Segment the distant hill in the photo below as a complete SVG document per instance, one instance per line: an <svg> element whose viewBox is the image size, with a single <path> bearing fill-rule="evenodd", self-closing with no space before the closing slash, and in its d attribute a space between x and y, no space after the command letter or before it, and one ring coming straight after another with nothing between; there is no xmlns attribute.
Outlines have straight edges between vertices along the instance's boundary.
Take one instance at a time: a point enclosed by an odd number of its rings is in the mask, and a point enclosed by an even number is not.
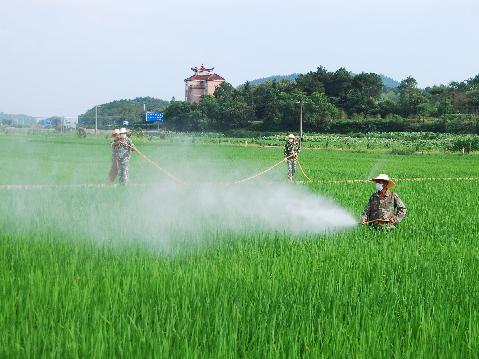
<svg viewBox="0 0 479 359"><path fill-rule="evenodd" d="M29 127L35 125L37 121L34 117L22 114L9 114L1 112L0 113L0 124L8 126L23 127Z"/></svg>
<svg viewBox="0 0 479 359"><path fill-rule="evenodd" d="M168 106L169 102L164 100L150 97L140 97L133 99L126 99L118 100L104 104L98 105L98 127L103 128L121 127L124 121L128 121L130 127L144 123L143 122L143 106L145 103L147 111L162 111ZM79 126L91 128L95 126L95 107L78 116L78 124Z"/></svg>
<svg viewBox="0 0 479 359"><path fill-rule="evenodd" d="M287 80L292 81L296 79L299 75L298 73L292 73L294 74L286 75L275 75L257 79L248 82L252 85L257 85L270 81L276 81ZM399 86L399 82L393 79L392 78L382 74L379 74L382 80L384 86L390 88L396 88Z"/></svg>
<svg viewBox="0 0 479 359"><path fill-rule="evenodd" d="M401 83L393 79L392 78L382 74L379 74L380 78L381 77L383 84L383 86L390 88L395 88L399 87L400 84Z"/></svg>
<svg viewBox="0 0 479 359"><path fill-rule="evenodd" d="M292 73L294 74L286 75L274 75L249 81L250 85L257 85L270 81L276 81L287 80L292 81L296 79L299 75L299 73Z"/></svg>

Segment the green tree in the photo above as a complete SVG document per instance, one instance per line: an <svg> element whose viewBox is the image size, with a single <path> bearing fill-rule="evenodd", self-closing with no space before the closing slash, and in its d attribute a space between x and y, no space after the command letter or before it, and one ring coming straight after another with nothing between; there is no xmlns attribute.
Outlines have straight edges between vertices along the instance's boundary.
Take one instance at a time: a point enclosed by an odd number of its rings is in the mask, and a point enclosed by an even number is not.
<svg viewBox="0 0 479 359"><path fill-rule="evenodd" d="M297 102L302 100L306 101L307 98L304 93L296 89L292 91L280 91L277 96L278 111L280 119L279 128L283 130L292 131L296 131L299 127L300 106Z"/></svg>
<svg viewBox="0 0 479 359"><path fill-rule="evenodd" d="M217 88L214 94L219 107L219 109L214 120L215 125L218 130L224 130L238 128L246 128L249 120L253 119L254 115L253 106L247 103L243 97L241 92L228 83L226 82Z"/></svg>
<svg viewBox="0 0 479 359"><path fill-rule="evenodd" d="M219 104L217 99L213 96L202 96L199 105L199 110L204 114L207 119L207 129L217 130L222 127L222 116L220 104Z"/></svg>
<svg viewBox="0 0 479 359"><path fill-rule="evenodd" d="M164 123L167 128L179 131L204 131L207 127L207 119L204 113L203 114L198 105L186 102L175 101L166 108L164 112Z"/></svg>
<svg viewBox="0 0 479 359"><path fill-rule="evenodd" d="M470 113L479 113L479 86L476 87L470 90L465 93L467 99L466 102L467 112Z"/></svg>
<svg viewBox="0 0 479 359"><path fill-rule="evenodd" d="M220 130L232 129L241 128L246 128L249 120L251 120L253 116L253 112L251 107L240 97L220 102L220 110L222 114L220 121L218 121Z"/></svg>
<svg viewBox="0 0 479 359"><path fill-rule="evenodd" d="M254 109L255 115L257 119L263 121L263 128L267 130L276 130L280 128L281 118L279 107L278 92L276 86L273 86L273 83L269 82L268 83L264 83L256 87L253 92L255 99Z"/></svg>
<svg viewBox="0 0 479 359"><path fill-rule="evenodd" d="M328 130L333 119L339 119L341 116L341 111L335 106L330 101L324 93L317 91L310 95L305 102L305 107L304 120L305 128L317 131L321 131L323 132Z"/></svg>
<svg viewBox="0 0 479 359"><path fill-rule="evenodd" d="M247 81L245 84L239 87L239 92L242 97L247 104L252 107L254 106L254 96L252 87L250 83L250 82Z"/></svg>
<svg viewBox="0 0 479 359"><path fill-rule="evenodd" d="M312 72L312 71L305 74L301 74L297 77L296 82L298 89L307 94L308 95L318 91L321 92L325 92L325 85L330 83L332 75L331 73L327 71L324 67L319 66L316 71Z"/></svg>
<svg viewBox="0 0 479 359"><path fill-rule="evenodd" d="M341 105L346 95L353 85L353 76L350 72L343 68L339 68L331 77L331 81L325 85L325 92L327 96L331 98L337 104Z"/></svg>
<svg viewBox="0 0 479 359"><path fill-rule="evenodd" d="M453 113L453 108L451 102L452 93L453 91L451 87L443 85L438 86L428 87L424 89L424 93L429 103L433 104L436 109L431 115L437 116L441 116L441 115Z"/></svg>
<svg viewBox="0 0 479 359"><path fill-rule="evenodd" d="M422 102L417 106L418 114L421 117L430 117L435 114L437 113L437 108L433 103L427 102Z"/></svg>
<svg viewBox="0 0 479 359"><path fill-rule="evenodd" d="M378 106L379 98L382 92L382 81L379 75L372 73L361 73L353 77L351 88L345 96L344 99L343 107L349 115L358 114L373 114L378 113Z"/></svg>
<svg viewBox="0 0 479 359"><path fill-rule="evenodd" d="M420 114L420 109L425 106L420 105L428 101L427 99L417 85L417 81L413 77L409 76L409 77L403 80L398 87L400 96L399 104L400 110L402 115L407 117L412 116L416 116Z"/></svg>

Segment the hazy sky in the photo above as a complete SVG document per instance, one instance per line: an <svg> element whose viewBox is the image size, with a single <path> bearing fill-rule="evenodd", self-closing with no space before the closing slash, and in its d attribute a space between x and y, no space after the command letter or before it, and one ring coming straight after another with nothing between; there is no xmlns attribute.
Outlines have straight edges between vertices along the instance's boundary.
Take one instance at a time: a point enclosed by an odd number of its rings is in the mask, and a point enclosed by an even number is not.
<svg viewBox="0 0 479 359"><path fill-rule="evenodd" d="M75 116L98 104L118 99L151 96L169 100L173 97L184 99L184 79L191 74L190 67L202 64L215 67L217 72L234 85L260 77L310 71L321 65L332 71L342 66L356 73L364 71L382 73L400 80L411 74L423 86L470 78L479 72L479 1L475 0L315 0L245 0L239 1L217 0L187 1L137 0L0 0L0 112L21 113L37 116L58 115Z"/></svg>

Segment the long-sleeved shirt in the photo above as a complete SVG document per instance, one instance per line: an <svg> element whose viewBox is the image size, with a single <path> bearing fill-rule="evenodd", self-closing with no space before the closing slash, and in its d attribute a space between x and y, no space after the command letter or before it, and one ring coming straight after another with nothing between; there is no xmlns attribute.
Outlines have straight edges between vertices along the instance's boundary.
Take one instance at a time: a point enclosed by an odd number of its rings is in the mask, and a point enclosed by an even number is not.
<svg viewBox="0 0 479 359"><path fill-rule="evenodd" d="M397 194L392 192L388 190L385 193L383 198L380 197L379 191L372 194L370 198L367 206L364 211L362 215L361 220L371 221L379 219L387 219L396 218L398 223L405 217L407 210L405 205ZM389 222L385 224L390 225Z"/></svg>
<svg viewBox="0 0 479 359"><path fill-rule="evenodd" d="M132 142L129 138L122 138L117 142L115 142L115 145L118 158L121 160L129 158L133 149L134 146Z"/></svg>
<svg viewBox="0 0 479 359"><path fill-rule="evenodd" d="M112 151L112 158L113 160L118 159L118 143L120 140L119 138L115 138L111 144L110 144Z"/></svg>
<svg viewBox="0 0 479 359"><path fill-rule="evenodd" d="M298 153L300 152L301 148L299 142L293 141L295 142L291 142L287 141L285 145L284 151L284 155L285 157L289 157L289 159L296 159Z"/></svg>

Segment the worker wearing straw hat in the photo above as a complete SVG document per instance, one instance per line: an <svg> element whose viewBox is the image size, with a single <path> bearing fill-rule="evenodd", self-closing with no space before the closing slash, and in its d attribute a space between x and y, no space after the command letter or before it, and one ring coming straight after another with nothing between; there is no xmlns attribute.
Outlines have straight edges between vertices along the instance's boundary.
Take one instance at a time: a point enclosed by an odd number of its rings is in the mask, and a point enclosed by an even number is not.
<svg viewBox="0 0 479 359"><path fill-rule="evenodd" d="M112 150L112 162L108 177L108 183L113 184L118 174L118 165L119 167L118 158L118 144L120 139L119 134L120 134L120 130L119 129L115 129L112 134L113 141L110 145Z"/></svg>
<svg viewBox="0 0 479 359"><path fill-rule="evenodd" d="M135 151L135 147L131 140L127 137L128 131L124 128L119 129L119 140L117 145L118 151L118 169L119 181L121 185L126 185L128 181L129 161L131 155L131 151Z"/></svg>
<svg viewBox="0 0 479 359"><path fill-rule="evenodd" d="M297 157L301 149L299 142L297 142L295 134L288 134L287 141L285 145L284 151L284 155L288 165L288 179L291 183L293 180L293 178L296 171Z"/></svg>
<svg viewBox="0 0 479 359"><path fill-rule="evenodd" d="M395 228L395 224L400 222L405 217L407 209L405 205L397 194L390 191L395 185L394 181L390 179L388 175L384 174L381 174L371 180L375 185L377 191L372 194L360 220L360 224L369 224L376 228L392 229Z"/></svg>

